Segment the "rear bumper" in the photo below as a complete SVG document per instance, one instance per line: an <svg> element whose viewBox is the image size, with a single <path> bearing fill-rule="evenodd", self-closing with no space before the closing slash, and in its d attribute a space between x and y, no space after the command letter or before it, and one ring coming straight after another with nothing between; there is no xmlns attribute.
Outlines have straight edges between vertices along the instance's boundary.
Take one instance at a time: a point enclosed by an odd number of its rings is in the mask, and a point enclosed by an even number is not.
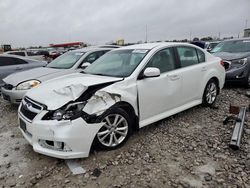
<svg viewBox="0 0 250 188"><path fill-rule="evenodd" d="M34 151L42 154L57 158L66 159L79 158L88 157L91 147L93 141L97 133L103 124L104 123L89 124L85 122L82 118L70 121L70 120L65 121L49 120L41 120L42 118L47 112L43 111L35 117L35 118L31 123L21 114L19 106L18 119L20 124L19 128L25 138L32 146ZM63 143L63 146L58 148L57 143ZM25 124L25 129L21 125L21 121Z"/></svg>
<svg viewBox="0 0 250 188"><path fill-rule="evenodd" d="M11 89L13 90L8 90L2 87L1 90L3 99L14 104L20 104L21 101L27 91L28 90L19 90Z"/></svg>

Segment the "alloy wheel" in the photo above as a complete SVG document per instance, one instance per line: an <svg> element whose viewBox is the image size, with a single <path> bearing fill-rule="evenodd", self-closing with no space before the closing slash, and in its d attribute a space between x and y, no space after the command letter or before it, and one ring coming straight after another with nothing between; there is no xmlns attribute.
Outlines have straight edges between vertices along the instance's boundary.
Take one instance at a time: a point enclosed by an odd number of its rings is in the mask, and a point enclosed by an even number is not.
<svg viewBox="0 0 250 188"><path fill-rule="evenodd" d="M217 87L215 83L213 82L212 82L207 86L206 95L206 100L208 104L212 104L216 99L217 93Z"/></svg>
<svg viewBox="0 0 250 188"><path fill-rule="evenodd" d="M102 122L106 123L102 127L97 134L97 138L101 144L107 147L115 147L122 143L125 139L127 137L128 131L128 123L127 121L122 115L118 114L110 114L104 118Z"/></svg>

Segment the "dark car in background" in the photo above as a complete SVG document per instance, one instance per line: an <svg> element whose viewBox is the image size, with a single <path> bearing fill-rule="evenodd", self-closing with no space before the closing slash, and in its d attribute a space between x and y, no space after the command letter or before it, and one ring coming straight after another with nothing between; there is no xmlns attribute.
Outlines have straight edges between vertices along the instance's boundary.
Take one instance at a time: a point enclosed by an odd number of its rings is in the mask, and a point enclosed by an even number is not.
<svg viewBox="0 0 250 188"><path fill-rule="evenodd" d="M206 41L194 41L190 42L190 43L200 47L200 48L204 49L209 52L214 49L217 45L218 43L219 45L220 41L208 41L210 42Z"/></svg>
<svg viewBox="0 0 250 188"><path fill-rule="evenodd" d="M26 70L33 68L42 67L47 65L47 62L45 61L40 61L32 59L30 59L20 56L13 55L9 55L5 54L6 55L0 55L0 87L4 85L3 78L4 78L10 74Z"/></svg>
<svg viewBox="0 0 250 188"><path fill-rule="evenodd" d="M211 52L213 55L222 58L224 62L224 64L226 71L226 83L235 82L242 84L247 87L249 87L250 85L250 38L243 38L241 39L236 39L226 40L218 44Z"/></svg>

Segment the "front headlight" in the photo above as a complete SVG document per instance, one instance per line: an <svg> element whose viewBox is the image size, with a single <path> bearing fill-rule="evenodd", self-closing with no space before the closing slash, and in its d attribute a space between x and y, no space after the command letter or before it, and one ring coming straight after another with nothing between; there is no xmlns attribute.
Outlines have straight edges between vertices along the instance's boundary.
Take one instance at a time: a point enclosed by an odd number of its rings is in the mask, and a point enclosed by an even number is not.
<svg viewBox="0 0 250 188"><path fill-rule="evenodd" d="M244 59L232 60L233 65L234 64L237 64L242 66L246 64L247 62L247 58L242 58Z"/></svg>
<svg viewBox="0 0 250 188"><path fill-rule="evenodd" d="M21 83L17 85L16 90L27 90L32 88L35 87L41 83L40 81L36 80L28 80L30 81L26 81Z"/></svg>
<svg viewBox="0 0 250 188"><path fill-rule="evenodd" d="M68 120L73 118L74 119L73 117L78 117L80 113L81 115L82 110L86 104L86 101L82 102L76 102L68 104L67 106L61 109L56 110L53 114L52 119L55 120Z"/></svg>

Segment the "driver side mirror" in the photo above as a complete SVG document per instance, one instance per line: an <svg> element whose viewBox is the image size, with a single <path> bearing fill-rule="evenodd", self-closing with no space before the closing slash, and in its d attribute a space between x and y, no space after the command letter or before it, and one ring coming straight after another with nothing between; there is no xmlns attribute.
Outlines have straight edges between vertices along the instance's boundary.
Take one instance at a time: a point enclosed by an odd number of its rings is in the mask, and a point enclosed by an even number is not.
<svg viewBox="0 0 250 188"><path fill-rule="evenodd" d="M210 47L208 47L207 50L209 52L213 49Z"/></svg>
<svg viewBox="0 0 250 188"><path fill-rule="evenodd" d="M143 76L147 78L156 77L160 76L160 69L158 68L153 67L149 67L145 69L143 73Z"/></svg>
<svg viewBox="0 0 250 188"><path fill-rule="evenodd" d="M88 62L84 62L81 66L82 69L84 69L90 65L92 65Z"/></svg>

